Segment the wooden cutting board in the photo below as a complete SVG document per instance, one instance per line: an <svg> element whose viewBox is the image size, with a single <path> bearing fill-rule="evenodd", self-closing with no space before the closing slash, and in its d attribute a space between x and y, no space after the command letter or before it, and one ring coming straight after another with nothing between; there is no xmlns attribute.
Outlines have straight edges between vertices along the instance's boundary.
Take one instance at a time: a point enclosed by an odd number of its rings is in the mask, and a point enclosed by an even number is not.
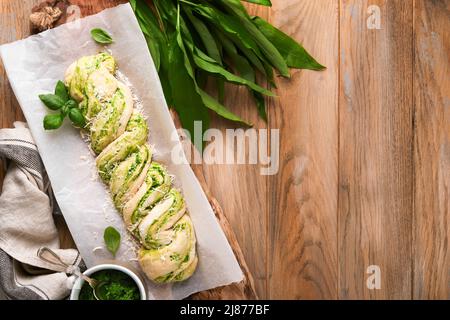
<svg viewBox="0 0 450 320"><path fill-rule="evenodd" d="M219 222L232 248L244 275L244 279L239 283L237 283L194 294L188 299L194 299L198 300L205 299L258 299L255 289L253 279L235 235L217 200L211 194L200 166L192 165L193 170L204 190ZM59 1L50 0L40 2L34 7L32 11L36 11L47 5L55 5L59 7L63 13L59 20L55 24L55 26L63 24L74 19L78 15L83 17L97 13L107 8L113 7L119 4L128 2L129 1L117 0L100 1L96 0L81 0ZM172 112L175 124L178 129L181 125L176 114ZM71 5L75 5L79 7L77 8L66 10ZM192 153L196 149L192 146ZM67 12L73 13L67 16ZM39 30L31 30L35 33Z"/></svg>

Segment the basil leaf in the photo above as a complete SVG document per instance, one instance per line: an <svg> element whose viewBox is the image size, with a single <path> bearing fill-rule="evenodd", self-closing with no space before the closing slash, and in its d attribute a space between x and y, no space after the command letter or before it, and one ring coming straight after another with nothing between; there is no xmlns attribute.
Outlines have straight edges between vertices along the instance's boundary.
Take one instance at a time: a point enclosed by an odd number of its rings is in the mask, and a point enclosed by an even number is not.
<svg viewBox="0 0 450 320"><path fill-rule="evenodd" d="M114 227L110 226L104 230L104 241L109 252L110 251L111 252L114 258L120 246L121 236L119 232L114 228Z"/></svg>
<svg viewBox="0 0 450 320"><path fill-rule="evenodd" d="M53 94L42 94L40 95L39 96L40 100L50 109L53 110L58 110L64 106L65 102L60 96Z"/></svg>
<svg viewBox="0 0 450 320"><path fill-rule="evenodd" d="M65 85L62 81L59 80L56 85L55 90L55 95L59 96L65 103L69 98L69 95L67 89Z"/></svg>
<svg viewBox="0 0 450 320"><path fill-rule="evenodd" d="M70 109L68 105L67 104L67 103L61 108L60 113L63 118L68 114Z"/></svg>
<svg viewBox="0 0 450 320"><path fill-rule="evenodd" d="M71 99L67 101L66 104L67 105L69 109L76 108L78 107L78 103L72 99Z"/></svg>
<svg viewBox="0 0 450 320"><path fill-rule="evenodd" d="M95 28L90 31L91 36L97 43L104 44L111 44L113 41L112 37L104 30L100 28Z"/></svg>
<svg viewBox="0 0 450 320"><path fill-rule="evenodd" d="M273 26L271 24L259 17L254 17L253 22L258 28L278 49L289 67L299 69L322 70L326 68L319 63L298 43L289 36Z"/></svg>
<svg viewBox="0 0 450 320"><path fill-rule="evenodd" d="M75 107L70 109L68 114L69 116L69 118L75 126L82 128L86 125L86 122L84 117L80 109L79 109Z"/></svg>
<svg viewBox="0 0 450 320"><path fill-rule="evenodd" d="M271 7L272 5L271 1L269 0L242 0L244 1L257 4Z"/></svg>
<svg viewBox="0 0 450 320"><path fill-rule="evenodd" d="M43 121L44 129L47 130L53 130L57 129L62 126L63 120L63 116L62 118L61 114L51 114L45 116Z"/></svg>

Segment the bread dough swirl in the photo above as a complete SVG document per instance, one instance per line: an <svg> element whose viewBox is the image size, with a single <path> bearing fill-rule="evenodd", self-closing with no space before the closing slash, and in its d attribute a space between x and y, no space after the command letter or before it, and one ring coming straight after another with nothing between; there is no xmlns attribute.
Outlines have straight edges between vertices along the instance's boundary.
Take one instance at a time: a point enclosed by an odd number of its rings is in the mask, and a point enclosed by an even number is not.
<svg viewBox="0 0 450 320"><path fill-rule="evenodd" d="M135 109L130 89L115 77L116 63L113 57L107 53L100 53L96 55L83 57L74 62L66 71L65 82L72 98L78 101L80 109L87 120L85 130L89 132L91 149L97 154L96 163L101 178L109 186L114 203L121 214L128 229L142 244L138 254L138 260L145 274L152 280L159 283L165 283L185 280L193 274L197 266L196 239L192 222L187 211L184 199L179 190L172 188L172 179L163 165L152 161L152 150L147 143L148 127L143 115Z"/></svg>

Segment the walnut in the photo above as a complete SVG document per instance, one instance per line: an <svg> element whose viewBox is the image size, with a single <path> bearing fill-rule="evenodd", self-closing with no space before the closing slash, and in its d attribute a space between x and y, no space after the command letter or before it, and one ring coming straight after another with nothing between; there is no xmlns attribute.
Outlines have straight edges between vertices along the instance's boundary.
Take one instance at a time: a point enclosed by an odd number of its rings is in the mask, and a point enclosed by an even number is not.
<svg viewBox="0 0 450 320"><path fill-rule="evenodd" d="M57 5L58 1L47 0L42 2L32 10L30 17L30 21L34 29L41 31L47 30L53 27L56 21L61 17L62 13L61 9Z"/></svg>

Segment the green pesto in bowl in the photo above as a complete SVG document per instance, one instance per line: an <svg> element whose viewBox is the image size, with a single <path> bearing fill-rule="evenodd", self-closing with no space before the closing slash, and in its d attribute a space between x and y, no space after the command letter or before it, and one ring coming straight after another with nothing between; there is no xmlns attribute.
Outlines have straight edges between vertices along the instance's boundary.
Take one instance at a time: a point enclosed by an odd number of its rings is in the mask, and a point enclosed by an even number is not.
<svg viewBox="0 0 450 320"><path fill-rule="evenodd" d="M102 300L140 300L140 294L138 286L130 276L118 270L100 270L91 275L90 277L97 280L108 282L101 287L101 294ZM93 294L93 291L87 282L84 282L79 295L79 300L96 300Z"/></svg>

